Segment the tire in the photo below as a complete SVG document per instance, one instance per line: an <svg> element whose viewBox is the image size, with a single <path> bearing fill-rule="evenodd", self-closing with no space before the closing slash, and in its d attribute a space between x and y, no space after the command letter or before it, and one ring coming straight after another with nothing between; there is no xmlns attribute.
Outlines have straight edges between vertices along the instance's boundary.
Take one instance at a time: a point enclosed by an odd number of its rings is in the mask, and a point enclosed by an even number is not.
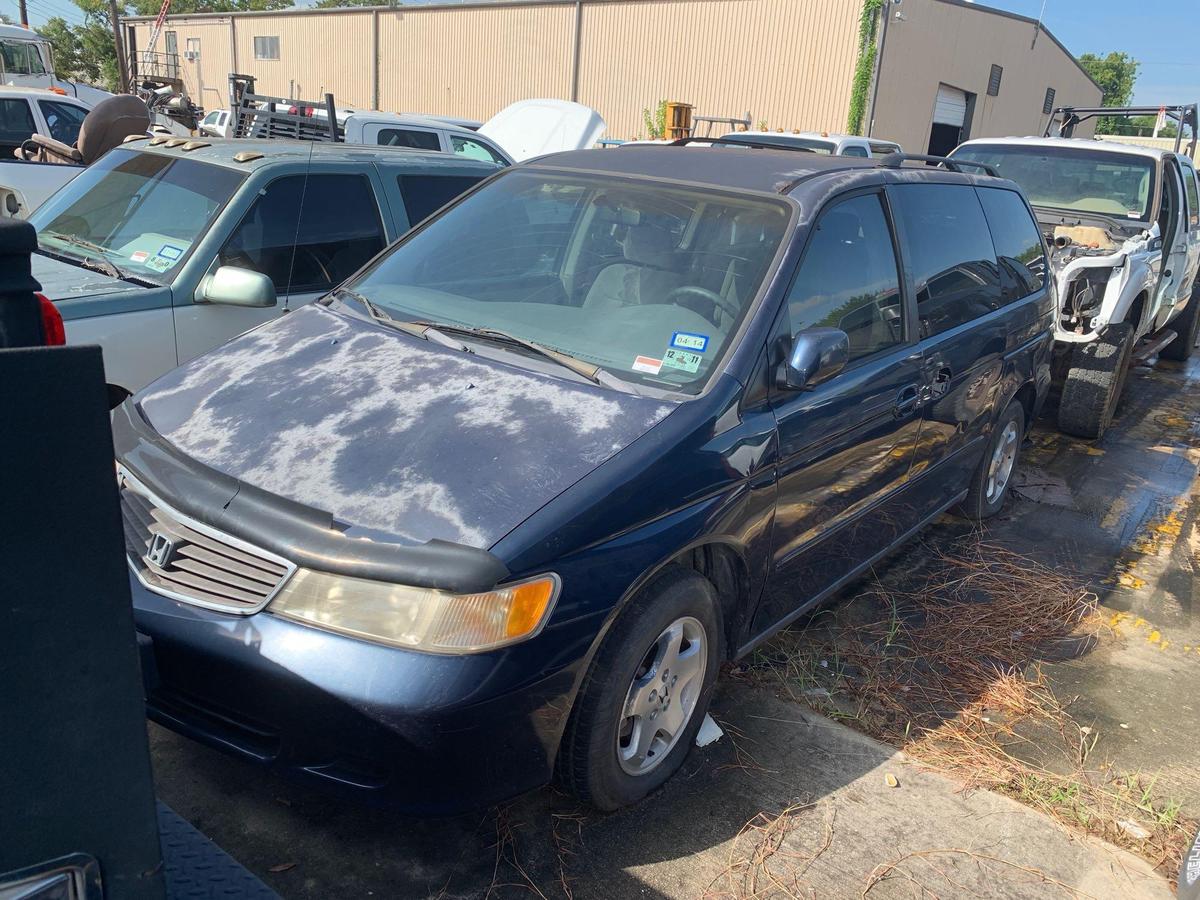
<svg viewBox="0 0 1200 900"><path fill-rule="evenodd" d="M1125 382L1133 346L1134 327L1125 323L1109 325L1101 337L1089 343L1078 345L1072 350L1069 369L1063 386L1058 415L1058 429L1067 434L1087 439L1098 439L1110 425Z"/></svg>
<svg viewBox="0 0 1200 900"><path fill-rule="evenodd" d="M577 797L605 812L636 803L668 780L685 760L707 710L722 656L717 595L711 583L692 570L671 565L624 609L594 658L578 696L559 751L557 766L560 782ZM678 625L686 636L673 673L661 653L664 636ZM658 726L679 721L682 710L686 710L668 745ZM642 715L624 716L628 702L644 711ZM647 697L665 685L668 693L651 703ZM638 746L648 746L652 751L638 756ZM634 746L642 733L653 737ZM673 680L683 675L686 687ZM702 653L702 661L691 654Z"/></svg>
<svg viewBox="0 0 1200 900"><path fill-rule="evenodd" d="M1010 490L1025 431L1026 412L1019 401L1014 400L1008 406L993 427L985 454L973 475L968 494L960 507L961 513L970 519L981 520L994 516L1002 507Z"/></svg>
<svg viewBox="0 0 1200 900"><path fill-rule="evenodd" d="M1189 359L1195 346L1197 335L1200 330L1200 276L1193 289L1188 303L1182 315L1176 318L1174 322L1169 324L1179 335L1158 353L1160 358L1178 362L1184 362Z"/></svg>

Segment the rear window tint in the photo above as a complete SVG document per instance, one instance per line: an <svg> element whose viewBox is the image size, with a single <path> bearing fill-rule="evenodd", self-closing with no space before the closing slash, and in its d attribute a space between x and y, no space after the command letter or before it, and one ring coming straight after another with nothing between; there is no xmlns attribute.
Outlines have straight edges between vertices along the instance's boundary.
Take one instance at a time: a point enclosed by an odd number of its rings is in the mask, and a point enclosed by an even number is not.
<svg viewBox="0 0 1200 900"><path fill-rule="evenodd" d="M385 146L394 146L437 151L441 150L439 137L436 132L432 132L404 129L382 129L379 134L378 143Z"/></svg>
<svg viewBox="0 0 1200 900"><path fill-rule="evenodd" d="M1013 191L993 188L978 188L978 192L990 229L996 256L1000 266L1002 281L1002 302L1009 303L1029 295L1041 289L1045 280L1046 260L1038 228L1021 197Z"/></svg>
<svg viewBox="0 0 1200 900"><path fill-rule="evenodd" d="M918 318L922 337L940 334L988 313L1000 306L1000 274L987 222L975 190L969 185L925 183L896 186L893 192L897 217L901 223L917 293Z"/></svg>
<svg viewBox="0 0 1200 900"><path fill-rule="evenodd" d="M441 175L399 175L397 181L411 228L480 181L483 176Z"/></svg>

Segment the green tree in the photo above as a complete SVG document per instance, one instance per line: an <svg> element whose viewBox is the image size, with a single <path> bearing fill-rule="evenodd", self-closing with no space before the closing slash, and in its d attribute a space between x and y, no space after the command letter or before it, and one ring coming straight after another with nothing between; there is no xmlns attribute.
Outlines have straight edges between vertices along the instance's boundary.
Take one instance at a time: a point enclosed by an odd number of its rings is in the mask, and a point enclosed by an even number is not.
<svg viewBox="0 0 1200 900"><path fill-rule="evenodd" d="M1104 56L1088 53L1082 54L1079 58L1079 63L1092 78L1102 89L1104 93L1102 102L1104 106L1126 106L1130 103L1140 63L1126 53L1113 51ZM1113 117L1100 117L1097 122L1096 131L1102 133L1113 133L1113 129L1126 121Z"/></svg>
<svg viewBox="0 0 1200 900"><path fill-rule="evenodd" d="M315 4L315 8L343 8L348 7L390 5L397 6L402 4L393 0L318 0Z"/></svg>

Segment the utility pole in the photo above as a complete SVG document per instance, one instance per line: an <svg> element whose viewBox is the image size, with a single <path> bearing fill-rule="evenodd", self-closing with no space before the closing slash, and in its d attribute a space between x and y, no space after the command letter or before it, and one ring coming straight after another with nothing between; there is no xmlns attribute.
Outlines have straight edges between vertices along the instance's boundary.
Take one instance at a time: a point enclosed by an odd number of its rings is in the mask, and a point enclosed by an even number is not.
<svg viewBox="0 0 1200 900"><path fill-rule="evenodd" d="M117 68L119 93L125 93L129 92L129 86L126 63L120 31L120 23L116 0L108 0L109 9L112 26Z"/></svg>
<svg viewBox="0 0 1200 900"><path fill-rule="evenodd" d="M19 16L20 24L24 27L28 28L29 26L26 4L26 0L18 0Z"/></svg>

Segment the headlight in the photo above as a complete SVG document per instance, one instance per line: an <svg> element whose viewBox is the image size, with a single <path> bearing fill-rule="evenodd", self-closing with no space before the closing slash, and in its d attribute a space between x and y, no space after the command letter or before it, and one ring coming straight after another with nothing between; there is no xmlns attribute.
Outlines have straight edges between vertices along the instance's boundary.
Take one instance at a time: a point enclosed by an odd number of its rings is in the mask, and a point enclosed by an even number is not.
<svg viewBox="0 0 1200 900"><path fill-rule="evenodd" d="M441 653L461 653L483 651L517 642L535 636L543 627L559 591L559 578L551 574L504 586L484 593L463 594L333 575L300 568L268 606L269 612L326 629L383 644Z"/></svg>

